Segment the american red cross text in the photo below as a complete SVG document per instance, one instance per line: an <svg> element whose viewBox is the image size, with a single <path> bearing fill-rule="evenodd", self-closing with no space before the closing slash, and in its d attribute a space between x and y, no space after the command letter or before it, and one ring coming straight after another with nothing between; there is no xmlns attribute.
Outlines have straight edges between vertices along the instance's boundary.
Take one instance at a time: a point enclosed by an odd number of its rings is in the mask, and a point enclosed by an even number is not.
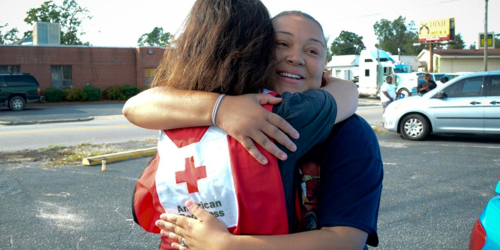
<svg viewBox="0 0 500 250"><path fill-rule="evenodd" d="M192 193L199 192L197 182L197 180L202 179L207 177L206 171L206 167L204 166L195 167L194 161L194 157L190 157L185 159L185 171L179 171L175 173L176 175L176 182L177 184L186 182L185 183L187 184L188 193Z"/></svg>

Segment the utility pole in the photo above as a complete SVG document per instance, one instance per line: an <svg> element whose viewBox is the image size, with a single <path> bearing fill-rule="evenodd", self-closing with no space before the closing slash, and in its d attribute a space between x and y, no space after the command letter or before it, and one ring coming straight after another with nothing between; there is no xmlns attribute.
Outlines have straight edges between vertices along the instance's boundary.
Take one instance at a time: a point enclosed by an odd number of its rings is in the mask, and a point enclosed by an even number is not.
<svg viewBox="0 0 500 250"><path fill-rule="evenodd" d="M433 49L433 42L429 42L429 48L430 56L430 60L429 73L433 73L434 72L433 65L434 64L433 61L433 54L434 56Z"/></svg>
<svg viewBox="0 0 500 250"><path fill-rule="evenodd" d="M487 27L488 23L488 0L485 0L485 11L484 30L484 71L487 71L488 55L488 31ZM493 36L492 39L495 39Z"/></svg>

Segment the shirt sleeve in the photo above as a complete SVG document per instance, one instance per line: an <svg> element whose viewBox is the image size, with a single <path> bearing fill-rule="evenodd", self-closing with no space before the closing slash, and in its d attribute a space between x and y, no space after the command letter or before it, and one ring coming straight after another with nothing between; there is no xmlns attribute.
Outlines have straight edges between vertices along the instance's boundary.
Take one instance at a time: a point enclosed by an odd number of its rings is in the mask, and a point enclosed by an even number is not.
<svg viewBox="0 0 500 250"><path fill-rule="evenodd" d="M310 90L305 92L293 94L286 92L281 96L283 100L281 104L273 106L273 112L279 115L286 120L299 132L300 136L297 140L292 139L298 148L295 152L291 152L280 144L276 145L289 156L286 161L278 161L283 184L287 213L289 224L289 231L293 232L294 202L294 188L296 184L297 175L296 164L299 158L301 157L314 146L327 138L334 125L337 113L337 105L332 95L325 91L319 90Z"/></svg>
<svg viewBox="0 0 500 250"><path fill-rule="evenodd" d="M319 198L318 227L348 226L357 228L368 233L367 245L378 246L377 224L383 177L383 164L377 138L369 124L357 115L353 115L352 117L336 125L323 146L324 157L321 163L321 190Z"/></svg>
<svg viewBox="0 0 500 250"><path fill-rule="evenodd" d="M305 92L292 94L288 92L283 93L281 97L283 100L281 104L273 107L273 112L285 119L293 127L298 131L300 135L299 139L291 139L297 146L297 150L293 153L281 145L277 145L288 155L287 161L295 162L315 145L325 140L328 136L334 125L337 113L337 105L332 95L325 91L321 90L310 90Z"/></svg>

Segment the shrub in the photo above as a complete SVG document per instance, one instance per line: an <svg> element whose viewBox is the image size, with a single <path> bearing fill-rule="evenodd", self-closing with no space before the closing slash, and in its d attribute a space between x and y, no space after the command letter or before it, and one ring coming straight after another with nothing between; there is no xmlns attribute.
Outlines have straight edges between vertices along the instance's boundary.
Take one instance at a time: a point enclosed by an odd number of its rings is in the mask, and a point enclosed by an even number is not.
<svg viewBox="0 0 500 250"><path fill-rule="evenodd" d="M88 101L99 101L101 96L101 91L99 88L91 86L92 85L88 85L83 88L84 91L87 95Z"/></svg>
<svg viewBox="0 0 500 250"><path fill-rule="evenodd" d="M138 94L139 93L139 89L135 86L125 85L122 88L123 94L124 94L126 99L128 99Z"/></svg>
<svg viewBox="0 0 500 250"><path fill-rule="evenodd" d="M59 102L63 101L63 92L61 89L52 87L49 87L44 91L45 95L45 100L48 102Z"/></svg>
<svg viewBox="0 0 500 250"><path fill-rule="evenodd" d="M139 88L139 93L140 93L150 88L146 86L144 87Z"/></svg>
<svg viewBox="0 0 500 250"><path fill-rule="evenodd" d="M79 88L71 88L69 89L65 89L63 92L64 95L64 99L68 101L83 101L87 100L87 95L83 89Z"/></svg>
<svg viewBox="0 0 500 250"><path fill-rule="evenodd" d="M108 86L104 91L104 95L105 95L107 99L112 100L126 100L126 98L121 87L117 86Z"/></svg>

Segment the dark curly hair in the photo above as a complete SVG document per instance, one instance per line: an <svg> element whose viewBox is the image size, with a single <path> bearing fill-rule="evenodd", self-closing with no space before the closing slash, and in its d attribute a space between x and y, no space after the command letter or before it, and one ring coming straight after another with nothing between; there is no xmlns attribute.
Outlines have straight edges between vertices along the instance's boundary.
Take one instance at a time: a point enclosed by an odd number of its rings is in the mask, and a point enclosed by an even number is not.
<svg viewBox="0 0 500 250"><path fill-rule="evenodd" d="M265 6L258 0L197 0L185 22L183 32L170 45L166 50L154 80L151 86L170 86L177 89L213 92L235 95L262 92L263 88L270 88L274 73L274 60L275 36L269 12Z"/></svg>

